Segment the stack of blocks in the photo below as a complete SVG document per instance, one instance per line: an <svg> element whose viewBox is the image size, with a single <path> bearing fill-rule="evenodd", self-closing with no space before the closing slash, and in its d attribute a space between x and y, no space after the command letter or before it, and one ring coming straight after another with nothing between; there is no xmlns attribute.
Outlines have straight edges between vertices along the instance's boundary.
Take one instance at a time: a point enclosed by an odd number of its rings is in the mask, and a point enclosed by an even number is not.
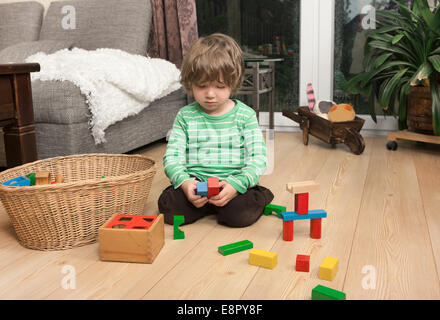
<svg viewBox="0 0 440 320"><path fill-rule="evenodd" d="M287 191L291 192L294 196L294 204L295 212L282 212L281 214L283 221L283 240L288 241L293 241L294 221L297 220L310 219L310 236L314 239L321 239L321 219L327 217L327 212L321 209L317 210L308 210L309 197L308 193L319 189L319 185L313 181L302 181L304 182L288 183L287 186Z"/></svg>
<svg viewBox="0 0 440 320"><path fill-rule="evenodd" d="M219 179L217 178L208 178L208 182L198 182L197 185L197 194L203 197L207 197L209 198L218 194L219 194Z"/></svg>

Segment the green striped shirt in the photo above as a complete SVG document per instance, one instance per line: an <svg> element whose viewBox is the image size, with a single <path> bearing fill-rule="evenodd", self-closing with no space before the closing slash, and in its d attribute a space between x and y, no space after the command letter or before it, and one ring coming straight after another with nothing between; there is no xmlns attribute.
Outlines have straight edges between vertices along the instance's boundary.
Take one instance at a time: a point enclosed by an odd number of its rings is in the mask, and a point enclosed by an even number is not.
<svg viewBox="0 0 440 320"><path fill-rule="evenodd" d="M267 154L265 142L257 120L255 111L238 100L234 100L236 105L231 111L219 116L209 115L202 110L197 102L193 103L182 108L176 116L163 160L165 173L170 180L174 188L178 188L184 181L194 179L191 175L195 176L203 181L207 181L208 177L218 177L220 181L225 180L229 183L240 193L245 193L247 189L257 185L260 176L265 172L267 164Z"/></svg>

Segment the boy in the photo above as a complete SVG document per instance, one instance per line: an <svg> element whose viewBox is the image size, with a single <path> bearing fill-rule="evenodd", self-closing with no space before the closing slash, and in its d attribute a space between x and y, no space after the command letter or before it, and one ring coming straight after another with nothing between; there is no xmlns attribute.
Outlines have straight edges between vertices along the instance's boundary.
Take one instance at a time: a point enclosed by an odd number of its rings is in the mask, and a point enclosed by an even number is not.
<svg viewBox="0 0 440 320"><path fill-rule="evenodd" d="M238 100L229 98L238 89L243 81L244 65L241 49L231 37L217 33L197 40L183 59L181 70L181 82L186 92L194 97L195 102L182 108L176 117L163 160L165 172L172 185L164 190L158 201L159 211L164 214L166 223L173 224L173 215L185 215L185 224L192 223L208 214L216 214L218 223L232 227L246 227L257 221L264 212L264 207L272 201L274 196L271 191L257 184L260 176L266 171L267 156L265 143L257 121L255 111ZM196 194L198 181L207 181L208 177L219 177L220 194L208 198Z"/></svg>

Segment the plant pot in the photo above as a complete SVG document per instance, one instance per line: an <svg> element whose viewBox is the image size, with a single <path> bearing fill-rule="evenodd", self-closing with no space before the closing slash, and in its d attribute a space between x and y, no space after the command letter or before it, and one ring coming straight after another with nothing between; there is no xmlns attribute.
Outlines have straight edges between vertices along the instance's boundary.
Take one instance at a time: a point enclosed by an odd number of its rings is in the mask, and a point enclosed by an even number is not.
<svg viewBox="0 0 440 320"><path fill-rule="evenodd" d="M421 86L419 87L413 87L408 97L408 104L407 121L408 129L411 131L427 134L434 134L432 120L432 106L430 88Z"/></svg>

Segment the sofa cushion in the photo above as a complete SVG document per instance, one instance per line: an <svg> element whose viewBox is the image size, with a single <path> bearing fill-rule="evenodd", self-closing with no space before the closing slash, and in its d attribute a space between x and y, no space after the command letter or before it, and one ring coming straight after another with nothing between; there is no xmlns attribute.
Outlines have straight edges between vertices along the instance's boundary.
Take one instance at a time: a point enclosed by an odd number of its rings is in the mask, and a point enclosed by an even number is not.
<svg viewBox="0 0 440 320"><path fill-rule="evenodd" d="M151 0L94 0L80 1L70 1L52 2L49 7L42 25L40 36L40 40L73 40L76 47L88 50L94 50L100 48L111 48L120 49L135 54L146 55L151 24L152 17Z"/></svg>
<svg viewBox="0 0 440 320"><path fill-rule="evenodd" d="M155 101L148 107L135 116L131 116L110 126L106 131L106 138L107 142L96 145L87 122L67 124L47 123L40 123L36 122L35 127L38 155L39 159L82 153L124 153L143 146L154 141L164 138L172 127L176 115L180 108L187 104L186 97L183 89L179 89L162 98Z"/></svg>
<svg viewBox="0 0 440 320"><path fill-rule="evenodd" d="M43 5L34 1L30 1L28 2L23 2L0 4L0 50L20 42L38 40L44 11Z"/></svg>
<svg viewBox="0 0 440 320"><path fill-rule="evenodd" d="M47 54L50 54L62 49L70 49L73 45L72 41L44 40L43 40L41 41L36 41L24 42L13 45L6 48L0 51L0 63L24 63L26 58L34 54L39 52L43 52Z"/></svg>
<svg viewBox="0 0 440 320"><path fill-rule="evenodd" d="M87 123L90 119L89 105L86 102L85 97L81 92L79 88L70 81L46 81L36 80L32 82L32 90L34 110L34 115L35 123L71 124L80 123ZM154 101L142 110L151 110L151 107L158 104L154 102L161 100L161 105L168 103L173 103L176 96L181 99L182 94L175 91L161 99ZM91 134L89 129L88 133Z"/></svg>

